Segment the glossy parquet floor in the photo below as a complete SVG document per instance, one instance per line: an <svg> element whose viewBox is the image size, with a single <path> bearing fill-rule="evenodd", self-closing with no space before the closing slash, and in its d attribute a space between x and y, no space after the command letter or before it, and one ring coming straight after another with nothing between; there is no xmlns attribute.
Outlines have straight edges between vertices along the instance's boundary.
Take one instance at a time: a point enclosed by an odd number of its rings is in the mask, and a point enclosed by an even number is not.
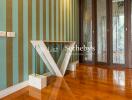
<svg viewBox="0 0 132 100"><path fill-rule="evenodd" d="M1 100L132 100L132 69L124 69L118 68L114 69L114 68L102 67L89 66L83 65L78 65L77 71L75 72L69 72L65 75L64 79L60 78L57 78L52 81L48 86L41 91L33 88L31 87L27 87L7 97Z"/></svg>

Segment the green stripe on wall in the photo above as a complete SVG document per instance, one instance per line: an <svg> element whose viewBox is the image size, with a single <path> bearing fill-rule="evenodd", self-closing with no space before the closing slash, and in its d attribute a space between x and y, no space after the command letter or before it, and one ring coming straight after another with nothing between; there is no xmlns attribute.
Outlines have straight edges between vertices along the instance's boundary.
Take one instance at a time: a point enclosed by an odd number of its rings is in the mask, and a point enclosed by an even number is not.
<svg viewBox="0 0 132 100"><path fill-rule="evenodd" d="M51 26L50 24L51 29L50 27L51 33L51 37L50 35L52 42L54 39L54 32L55 34L54 27L54 12L55 14L54 9L54 3L55 1L54 0L50 0L51 2L50 3L50 7L49 5L50 9L50 13L51 15L50 14L51 18L50 16L51 23L50 21ZM52 54L53 58L55 58L55 54L53 53L52 52L53 56ZM51 47L54 48L54 44L52 44Z"/></svg>
<svg viewBox="0 0 132 100"><path fill-rule="evenodd" d="M43 33L43 0L40 0L40 40L43 40L43 36L44 38ZM42 59L40 57L40 74L43 74L44 72L44 65Z"/></svg>
<svg viewBox="0 0 132 100"><path fill-rule="evenodd" d="M52 0L49 0L49 5L47 11L49 8L49 14L48 12L49 16L49 27L48 25L49 33L49 41L53 40L52 39ZM51 46L52 45L47 44L49 47L50 49ZM46 18L46 20L47 20L47 19ZM47 69L46 70L47 72Z"/></svg>
<svg viewBox="0 0 132 100"><path fill-rule="evenodd" d="M24 80L27 80L28 78L28 55L27 57L28 53L28 1L27 0L23 0L23 62L24 60L23 64L24 62L23 66L24 64L23 68L24 66L23 70L23 74Z"/></svg>
<svg viewBox="0 0 132 100"><path fill-rule="evenodd" d="M43 35L44 33L43 38L45 41L46 39L46 0L43 0ZM46 72L46 67L44 63L44 72Z"/></svg>
<svg viewBox="0 0 132 100"><path fill-rule="evenodd" d="M6 82L7 84L6 75L6 39L4 38L0 38L0 72L1 70L0 75L0 90L2 90L6 88L7 87ZM6 0L0 0L0 15L1 13L0 18L0 31L6 31Z"/></svg>
<svg viewBox="0 0 132 100"><path fill-rule="evenodd" d="M23 81L23 64L24 66L23 59L23 0L18 0L18 55L19 59L18 57L19 71L19 82Z"/></svg>
<svg viewBox="0 0 132 100"><path fill-rule="evenodd" d="M7 85L8 87L13 85L13 59L12 61L13 57L13 43L12 38L7 38L6 43L6 56L7 60L6 58L6 63L7 67L6 65L7 70L6 75L7 73ZM12 32L12 0L6 0L6 31L8 32Z"/></svg>
<svg viewBox="0 0 132 100"><path fill-rule="evenodd" d="M13 3L13 8L12 6L13 13L12 11L13 15L13 32L16 32L16 36L13 40L13 84L17 84L19 80L18 77L18 0L14 0L12 1Z"/></svg>
<svg viewBox="0 0 132 100"><path fill-rule="evenodd" d="M36 40L36 0L32 0L32 40ZM35 71L35 62L36 64L35 57L35 49L33 47L32 52L32 58L33 56L32 60L33 72L34 74Z"/></svg>

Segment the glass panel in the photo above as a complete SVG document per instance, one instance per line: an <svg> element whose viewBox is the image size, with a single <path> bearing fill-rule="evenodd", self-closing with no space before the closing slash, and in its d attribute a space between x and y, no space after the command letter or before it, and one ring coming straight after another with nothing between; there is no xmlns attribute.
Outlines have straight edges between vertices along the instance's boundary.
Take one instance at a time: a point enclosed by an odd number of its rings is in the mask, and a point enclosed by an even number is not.
<svg viewBox="0 0 132 100"><path fill-rule="evenodd" d="M120 64L125 64L125 49L124 42L125 44L124 40L125 42L124 36L124 32L125 34L124 29L124 0L113 0L112 5L113 3L113 13L112 11L113 15L113 63Z"/></svg>
<svg viewBox="0 0 132 100"><path fill-rule="evenodd" d="M106 82L107 80L107 74L108 76L107 71L107 69L99 68L97 68L97 76L98 80L103 81L101 82Z"/></svg>
<svg viewBox="0 0 132 100"><path fill-rule="evenodd" d="M85 40L83 40L86 47L92 47L92 0L84 0L83 5L84 3L83 14L83 39ZM92 50L88 50L90 51L84 51L84 55L83 58L84 56L84 61L92 61Z"/></svg>
<svg viewBox="0 0 132 100"><path fill-rule="evenodd" d="M107 34L106 27L107 29L106 22L106 17L107 19L106 14L106 0L97 0L97 44L98 52L97 50L98 59L97 57L99 63L100 62L107 62Z"/></svg>

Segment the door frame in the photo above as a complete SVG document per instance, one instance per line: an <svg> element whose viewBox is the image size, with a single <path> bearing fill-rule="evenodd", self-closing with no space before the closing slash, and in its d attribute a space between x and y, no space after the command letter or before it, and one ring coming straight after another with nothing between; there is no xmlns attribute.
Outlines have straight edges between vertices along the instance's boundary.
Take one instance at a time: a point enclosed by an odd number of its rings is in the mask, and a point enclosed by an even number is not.
<svg viewBox="0 0 132 100"><path fill-rule="evenodd" d="M112 29L113 31L112 11L112 0L106 0L106 8L107 24L107 63L102 62L98 62L97 59L98 55L97 54L98 49L97 46L97 0L92 0L92 28L93 40L92 38L93 42L93 47L95 47L95 53L93 57L93 61L92 63L90 62L83 62L83 55L79 55L79 59L80 63L90 64L91 66L91 64L96 65L102 65L123 66L129 67L132 66L132 57L129 55L132 55L132 49L131 44L132 46L131 39L131 5L132 7L131 2L131 0L124 0L124 16L128 16L123 18L125 18L124 21L125 21L124 26L125 42L124 40L125 44L125 64L114 64L113 61L113 45L112 40L113 42L112 36L113 38L112 33L113 33ZM79 45L80 47L83 46L83 4L83 0L79 0L79 37L80 37L79 41ZM81 54L82 52L83 51L78 52ZM127 27L127 31L126 29Z"/></svg>
<svg viewBox="0 0 132 100"><path fill-rule="evenodd" d="M97 41L96 37L97 39L96 31L97 27L96 29L96 6L97 8L96 3L97 5L96 0L91 0L92 2L92 45L95 49L95 51L93 55L92 56L92 61L88 61L84 62L83 59L83 54L82 56L83 51L79 51L79 62L82 63L91 65L95 65L97 60L97 56L96 58L97 54L96 55L97 46ZM82 47L84 42L83 41L83 0L79 0L79 38L80 36L79 41L79 47Z"/></svg>

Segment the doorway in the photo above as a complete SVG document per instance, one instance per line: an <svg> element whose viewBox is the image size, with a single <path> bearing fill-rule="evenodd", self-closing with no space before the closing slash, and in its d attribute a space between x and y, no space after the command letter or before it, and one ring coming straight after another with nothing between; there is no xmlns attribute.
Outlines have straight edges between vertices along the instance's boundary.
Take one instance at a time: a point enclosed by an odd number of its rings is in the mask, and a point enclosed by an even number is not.
<svg viewBox="0 0 132 100"><path fill-rule="evenodd" d="M80 46L86 45L86 46L95 48L95 51L93 52L80 52L80 61L81 63L92 64L98 64L117 65L129 65L130 59L128 52L130 53L131 52L127 50L131 47L129 47L129 41L128 36L130 36L130 24L127 23L132 19L128 18L128 13L130 13L130 10L127 10L130 8L126 7L131 5L129 4L128 6L128 1L131 2L129 0L80 0ZM129 63L128 61L129 59Z"/></svg>

